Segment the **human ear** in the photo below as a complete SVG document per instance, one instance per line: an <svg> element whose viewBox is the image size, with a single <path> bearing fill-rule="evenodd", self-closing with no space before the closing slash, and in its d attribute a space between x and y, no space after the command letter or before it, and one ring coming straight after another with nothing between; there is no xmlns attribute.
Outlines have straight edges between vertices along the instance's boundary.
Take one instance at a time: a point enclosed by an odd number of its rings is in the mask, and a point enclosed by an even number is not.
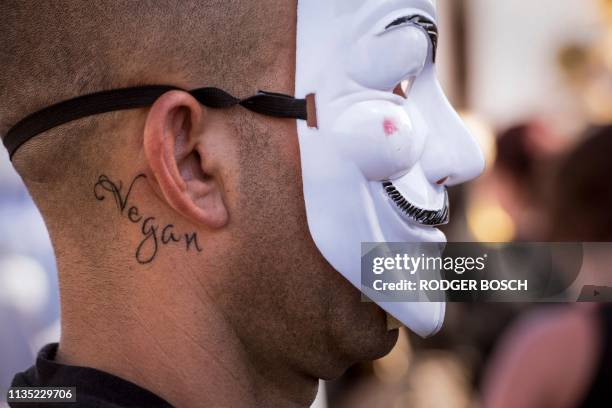
<svg viewBox="0 0 612 408"><path fill-rule="evenodd" d="M166 202L176 211L193 222L212 228L221 228L228 223L228 211L223 199L221 184L216 170L207 169L206 158L213 153L204 150L202 140L213 130L206 124L209 117L207 108L203 106L189 93L177 90L167 92L157 99L150 109L145 122L143 142L148 171L153 176L150 181Z"/></svg>

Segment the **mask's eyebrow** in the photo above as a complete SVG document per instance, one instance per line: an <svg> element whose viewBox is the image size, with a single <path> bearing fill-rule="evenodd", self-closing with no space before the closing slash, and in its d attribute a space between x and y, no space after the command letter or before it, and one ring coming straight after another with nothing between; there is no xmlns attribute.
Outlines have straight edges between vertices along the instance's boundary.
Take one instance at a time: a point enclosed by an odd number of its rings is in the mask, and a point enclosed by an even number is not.
<svg viewBox="0 0 612 408"><path fill-rule="evenodd" d="M424 16L420 15L410 15L408 16L403 16L396 19L385 27L385 30L401 25L408 24L412 24L423 29L430 39L432 44L433 54L433 60L435 63L437 50L438 40L438 30L437 26L434 21Z"/></svg>

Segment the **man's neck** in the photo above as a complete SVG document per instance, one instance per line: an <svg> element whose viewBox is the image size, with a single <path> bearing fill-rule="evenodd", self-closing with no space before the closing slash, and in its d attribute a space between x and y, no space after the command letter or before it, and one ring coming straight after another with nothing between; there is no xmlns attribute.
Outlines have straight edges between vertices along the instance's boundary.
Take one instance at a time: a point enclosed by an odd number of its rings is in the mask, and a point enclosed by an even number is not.
<svg viewBox="0 0 612 408"><path fill-rule="evenodd" d="M245 350L244 346L233 330L209 299L196 296L187 301L187 296L173 296L177 293L185 293L185 287L169 290L148 292L141 286L130 293L134 294L128 301L110 297L96 305L78 305L62 304L62 336L56 360L63 364L92 367L130 381L154 393L175 406L304 406L316 390L317 382L285 367L261 367Z"/></svg>

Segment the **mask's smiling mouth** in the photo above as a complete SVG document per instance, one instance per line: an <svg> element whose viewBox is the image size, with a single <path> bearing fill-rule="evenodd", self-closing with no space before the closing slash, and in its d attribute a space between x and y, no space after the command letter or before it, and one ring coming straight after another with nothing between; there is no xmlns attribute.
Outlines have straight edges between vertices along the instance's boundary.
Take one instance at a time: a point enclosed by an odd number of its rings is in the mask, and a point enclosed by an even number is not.
<svg viewBox="0 0 612 408"><path fill-rule="evenodd" d="M403 218L423 226L438 226L447 224L449 221L449 213L448 194L446 190L444 192L444 203L441 209L435 210L423 209L413 204L403 196L401 192L395 187L391 181L383 181L382 185L387 195L393 203L393 205Z"/></svg>

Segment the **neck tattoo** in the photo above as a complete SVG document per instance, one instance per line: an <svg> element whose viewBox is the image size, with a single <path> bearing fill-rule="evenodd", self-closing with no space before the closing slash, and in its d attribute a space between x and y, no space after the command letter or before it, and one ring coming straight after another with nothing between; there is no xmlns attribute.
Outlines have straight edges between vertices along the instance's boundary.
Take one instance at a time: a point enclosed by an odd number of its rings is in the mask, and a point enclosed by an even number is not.
<svg viewBox="0 0 612 408"><path fill-rule="evenodd" d="M141 264L147 264L152 262L156 258L159 247L173 243L182 247L188 252L193 248L196 252L203 252L199 244L197 232L185 233L176 233L174 224L166 224L163 226L152 216L147 216L140 214L139 207L130 200L130 195L135 184L139 180L148 177L144 174L140 174L136 175L123 195L123 185L122 181L114 182L107 176L102 173L94 185L94 196L99 201L104 201L108 194L111 193L114 199L120 215L124 216L132 223L140 225L143 238L135 250L135 258Z"/></svg>

